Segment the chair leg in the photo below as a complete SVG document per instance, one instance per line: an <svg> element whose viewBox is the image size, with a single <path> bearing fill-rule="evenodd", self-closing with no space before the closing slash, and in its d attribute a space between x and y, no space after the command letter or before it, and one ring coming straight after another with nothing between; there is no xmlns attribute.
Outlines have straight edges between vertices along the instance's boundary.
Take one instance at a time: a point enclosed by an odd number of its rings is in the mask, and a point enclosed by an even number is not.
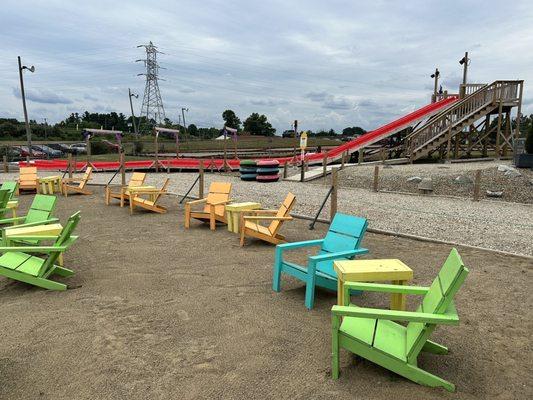
<svg viewBox="0 0 533 400"><path fill-rule="evenodd" d="M422 349L422 351L431 353L443 355L448 354L448 348L444 346L434 342L430 340L427 340Z"/></svg>
<svg viewBox="0 0 533 400"><path fill-rule="evenodd" d="M331 341L332 347L332 361L331 359L332 365L332 379L337 380L339 377L339 349L338 332L340 324L340 320L338 316L332 315L332 330L331 334L332 342Z"/></svg>
<svg viewBox="0 0 533 400"><path fill-rule="evenodd" d="M245 236L245 230L244 226L241 225L240 240L240 246L242 247L244 246Z"/></svg>
<svg viewBox="0 0 533 400"><path fill-rule="evenodd" d="M190 227L190 223L191 215L190 217L191 209L189 204L185 204L185 218L184 223L185 229L189 229Z"/></svg>
<svg viewBox="0 0 533 400"><path fill-rule="evenodd" d="M315 292L316 274L314 273L308 273L306 286L305 299L305 305L309 310L313 308Z"/></svg>
<svg viewBox="0 0 533 400"><path fill-rule="evenodd" d="M276 248L275 263L274 261L273 274L272 287L273 291L278 292L282 291L281 290L281 272L282 266L281 253L282 252L277 249Z"/></svg>
<svg viewBox="0 0 533 400"><path fill-rule="evenodd" d="M214 207L211 207L210 214L210 230L214 231L215 229L216 231L216 222L214 210Z"/></svg>
<svg viewBox="0 0 533 400"><path fill-rule="evenodd" d="M58 264L61 266L65 265L64 264L64 260L63 253L60 253L58 257Z"/></svg>

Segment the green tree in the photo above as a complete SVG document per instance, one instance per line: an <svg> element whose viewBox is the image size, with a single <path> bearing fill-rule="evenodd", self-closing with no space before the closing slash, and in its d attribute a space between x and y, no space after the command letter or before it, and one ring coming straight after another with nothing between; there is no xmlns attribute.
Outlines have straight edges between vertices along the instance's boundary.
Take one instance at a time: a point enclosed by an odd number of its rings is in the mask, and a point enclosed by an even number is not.
<svg viewBox="0 0 533 400"><path fill-rule="evenodd" d="M226 110L222 113L222 117L224 121L226 126L232 128L236 129L240 129L241 122L239 118L238 118L233 110Z"/></svg>
<svg viewBox="0 0 533 400"><path fill-rule="evenodd" d="M525 145L525 149L528 154L533 154L533 123L532 123L527 133Z"/></svg>
<svg viewBox="0 0 533 400"><path fill-rule="evenodd" d="M194 124L190 124L187 129L188 133L192 136L198 136L199 132L197 126Z"/></svg>
<svg viewBox="0 0 533 400"><path fill-rule="evenodd" d="M348 127L343 129L342 134L345 136L359 136L365 133L367 131L360 127Z"/></svg>
<svg viewBox="0 0 533 400"><path fill-rule="evenodd" d="M253 135L274 136L276 131L268 121L266 115L260 115L257 113L253 113L244 121L243 128L244 126L244 131L248 132Z"/></svg>

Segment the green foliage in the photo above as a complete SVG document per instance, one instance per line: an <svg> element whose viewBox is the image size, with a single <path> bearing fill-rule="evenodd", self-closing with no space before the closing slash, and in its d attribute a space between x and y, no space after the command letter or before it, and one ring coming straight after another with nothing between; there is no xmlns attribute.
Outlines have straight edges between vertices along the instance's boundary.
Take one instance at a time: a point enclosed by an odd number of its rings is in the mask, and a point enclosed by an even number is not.
<svg viewBox="0 0 533 400"><path fill-rule="evenodd" d="M362 128L357 126L358 127L348 127L343 129L342 134L346 136L359 136L365 134L367 131Z"/></svg>
<svg viewBox="0 0 533 400"><path fill-rule="evenodd" d="M241 122L239 118L238 118L233 110L226 110L222 113L222 117L224 121L226 126L232 128L236 129L240 129Z"/></svg>
<svg viewBox="0 0 533 400"><path fill-rule="evenodd" d="M187 129L188 133L192 136L198 136L199 132L197 126L194 124L190 124Z"/></svg>
<svg viewBox="0 0 533 400"><path fill-rule="evenodd" d="M108 145L102 141L95 140L91 140L90 144L91 148L91 154L97 155L110 153L111 151Z"/></svg>
<svg viewBox="0 0 533 400"><path fill-rule="evenodd" d="M134 154L142 154L144 148L144 144L142 141L138 140L137 140L134 142L133 149Z"/></svg>
<svg viewBox="0 0 533 400"><path fill-rule="evenodd" d="M257 113L252 113L244 122L243 126L245 131L252 135L273 136L276 131L268 121L266 116L264 114L260 115Z"/></svg>
<svg viewBox="0 0 533 400"><path fill-rule="evenodd" d="M533 154L533 123L532 123L529 128L528 132L527 133L525 145L525 149L528 154Z"/></svg>

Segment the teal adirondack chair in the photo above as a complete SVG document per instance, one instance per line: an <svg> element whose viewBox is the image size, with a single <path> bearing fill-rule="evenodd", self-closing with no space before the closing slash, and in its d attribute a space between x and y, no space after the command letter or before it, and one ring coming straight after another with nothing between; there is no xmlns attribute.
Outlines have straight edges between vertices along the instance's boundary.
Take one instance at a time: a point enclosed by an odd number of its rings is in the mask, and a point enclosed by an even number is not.
<svg viewBox="0 0 533 400"><path fill-rule="evenodd" d="M369 283L346 282L345 286L351 289L367 291L424 295L422 303L415 312L362 308L354 306L332 306L332 378L337 379L339 375L339 349L344 348L383 367L417 383L432 387L442 387L450 391L455 391L455 385L418 367L417 358L421 351L437 354L447 354L447 348L428 339L438 324L459 325L459 319L453 301L454 296L460 288L469 272L455 248L453 248L438 275L430 287L422 287ZM407 327L392 321L408 321ZM349 293L345 299L345 305L349 300Z"/></svg>
<svg viewBox="0 0 533 400"><path fill-rule="evenodd" d="M16 225L19 227L32 226L57 222L58 218L51 217L55 208L56 200L55 196L36 194L26 215L13 218L6 218L0 219L0 225L7 225L11 226Z"/></svg>
<svg viewBox="0 0 533 400"><path fill-rule="evenodd" d="M286 273L306 283L305 306L309 309L313 309L315 286L323 287L337 292L337 276L332 264L336 260L349 259L357 255L366 254L369 250L359 247L367 228L367 219L340 213L336 213L327 233L324 239L282 244L276 246L275 260L273 271L273 290L277 292L281 291L281 274ZM318 255L310 256L306 267L284 260L283 255L284 251L311 246L321 246Z"/></svg>
<svg viewBox="0 0 533 400"><path fill-rule="evenodd" d="M73 271L55 264L61 254L67 250L75 241L78 238L72 234L78 223L80 218L80 211L71 216L59 235L55 237L55 242L50 246L30 246L0 247L0 252L4 253L0 258L0 275L36 286L51 290L66 290L68 285L49 279L54 274L65 277L73 276ZM30 254L33 253L47 254L47 257L43 259ZM33 240L36 237L28 237L23 239Z"/></svg>

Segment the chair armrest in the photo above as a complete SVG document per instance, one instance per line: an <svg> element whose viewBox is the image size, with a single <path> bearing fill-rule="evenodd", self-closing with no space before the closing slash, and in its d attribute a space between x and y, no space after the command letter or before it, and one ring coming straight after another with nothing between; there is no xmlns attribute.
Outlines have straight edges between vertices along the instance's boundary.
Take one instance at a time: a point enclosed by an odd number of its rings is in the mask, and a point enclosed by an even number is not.
<svg viewBox="0 0 533 400"><path fill-rule="evenodd" d="M63 252L67 250L69 246L11 246L7 247L2 245L0 248L0 252L5 253L14 252L37 253L49 253L57 251Z"/></svg>
<svg viewBox="0 0 533 400"><path fill-rule="evenodd" d="M324 254L313 256L309 256L310 262L317 263L322 261L333 260L341 258L345 258L352 257L356 255L368 253L369 249L358 248L360 249L349 250L338 252L328 254Z"/></svg>
<svg viewBox="0 0 533 400"><path fill-rule="evenodd" d="M62 182L65 183L76 182L80 182L84 180L81 178L62 178Z"/></svg>
<svg viewBox="0 0 533 400"><path fill-rule="evenodd" d="M207 202L207 198L202 198L204 199L200 199L191 201L184 203L187 205L193 205L205 203Z"/></svg>
<svg viewBox="0 0 533 400"><path fill-rule="evenodd" d="M22 216L18 217L10 218L0 219L0 224L5 224L14 223L18 221L20 221L25 219L25 216Z"/></svg>
<svg viewBox="0 0 533 400"><path fill-rule="evenodd" d="M210 206L215 206L228 204L229 203L233 201L230 199L226 200L212 203L209 203Z"/></svg>
<svg viewBox="0 0 533 400"><path fill-rule="evenodd" d="M246 220L272 220L270 221L277 220L291 220L294 218L292 217L286 217L268 216L243 216L243 219Z"/></svg>
<svg viewBox="0 0 533 400"><path fill-rule="evenodd" d="M345 288L350 289L364 291L378 292L393 293L410 294L417 295L425 295L429 291L429 287L424 287L401 285L385 284L379 283L357 282L353 282L347 281L343 283Z"/></svg>
<svg viewBox="0 0 533 400"><path fill-rule="evenodd" d="M59 222L59 218L52 218L52 219L40 221L37 221L30 223L19 224L11 226L11 228L18 228L35 226L42 225ZM26 217L21 217L24 218Z"/></svg>
<svg viewBox="0 0 533 400"><path fill-rule="evenodd" d="M246 210L242 212L242 213L246 215L261 214L277 214L278 210L266 210L268 209L263 210L257 209L259 210Z"/></svg>
<svg viewBox="0 0 533 400"><path fill-rule="evenodd" d="M280 244L276 246L276 249L280 249L282 251L289 250L306 247L317 246L321 246L324 241L324 239L318 239L314 240L305 241L297 242Z"/></svg>
<svg viewBox="0 0 533 400"><path fill-rule="evenodd" d="M26 240L53 240L57 239L60 235L29 235L21 236L23 235L19 235L12 237L8 237L9 242L18 242Z"/></svg>
<svg viewBox="0 0 533 400"><path fill-rule="evenodd" d="M385 320L419 322L434 324L459 325L459 319L457 315L441 314L436 314L417 312L376 309L368 308L363 308L351 306L336 306L338 305L332 307L332 314L338 316L349 317L372 318Z"/></svg>

